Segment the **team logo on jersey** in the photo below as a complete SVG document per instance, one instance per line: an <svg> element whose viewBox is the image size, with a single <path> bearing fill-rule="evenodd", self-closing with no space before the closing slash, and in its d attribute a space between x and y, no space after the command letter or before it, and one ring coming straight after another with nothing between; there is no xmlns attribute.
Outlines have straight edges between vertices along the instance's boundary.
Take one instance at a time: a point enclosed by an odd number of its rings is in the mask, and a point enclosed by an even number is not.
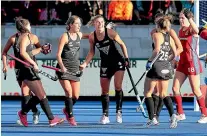
<svg viewBox="0 0 207 136"><path fill-rule="evenodd" d="M80 41L79 41L77 42L76 43L76 44L80 44Z"/></svg>
<svg viewBox="0 0 207 136"><path fill-rule="evenodd" d="M102 72L105 73L107 69L108 68L101 68Z"/></svg>
<svg viewBox="0 0 207 136"><path fill-rule="evenodd" d="M74 43L70 42L68 43L71 48L73 45L73 44Z"/></svg>
<svg viewBox="0 0 207 136"><path fill-rule="evenodd" d="M96 47L99 48L100 46L100 44L98 43L96 43Z"/></svg>
<svg viewBox="0 0 207 136"><path fill-rule="evenodd" d="M100 50L107 55L108 55L109 51L109 46L106 46L98 49Z"/></svg>
<svg viewBox="0 0 207 136"><path fill-rule="evenodd" d="M169 42L165 42L165 45L169 45Z"/></svg>
<svg viewBox="0 0 207 136"><path fill-rule="evenodd" d="M170 71L168 69L164 69L160 72L163 74L168 74Z"/></svg>
<svg viewBox="0 0 207 136"><path fill-rule="evenodd" d="M70 48L70 52L72 53L73 57L79 49L79 47L72 47L74 48Z"/></svg>

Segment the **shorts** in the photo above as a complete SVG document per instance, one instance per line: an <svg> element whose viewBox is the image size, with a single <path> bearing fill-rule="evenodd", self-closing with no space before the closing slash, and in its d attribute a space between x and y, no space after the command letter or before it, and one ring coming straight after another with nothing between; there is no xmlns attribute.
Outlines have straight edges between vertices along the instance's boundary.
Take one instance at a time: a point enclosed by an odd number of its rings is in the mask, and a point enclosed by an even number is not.
<svg viewBox="0 0 207 136"><path fill-rule="evenodd" d="M22 81L27 80L32 81L36 80L40 80L40 78L38 74L39 73L37 73L33 70L35 69L29 68L24 67L20 69L15 69L16 77L18 81Z"/></svg>
<svg viewBox="0 0 207 136"><path fill-rule="evenodd" d="M169 62L155 62L152 67L148 72L146 76L147 77L154 80L168 80L173 78L174 70L174 68L172 68L172 64Z"/></svg>
<svg viewBox="0 0 207 136"><path fill-rule="evenodd" d="M186 75L197 75L201 73L202 73L202 67L200 61L201 60L196 61L196 64L195 61L189 61L180 63L180 61L176 70L177 71L178 71L185 74Z"/></svg>
<svg viewBox="0 0 207 136"><path fill-rule="evenodd" d="M56 74L59 80L67 80L78 81L76 82L80 81L80 77L67 73L64 73L56 71ZM75 73L75 72L74 71L74 73Z"/></svg>
<svg viewBox="0 0 207 136"><path fill-rule="evenodd" d="M116 62L114 66L114 64L112 65L107 66L109 67L105 66L101 66L100 69L100 77L102 78L106 78L110 79L117 71L125 71L125 68L124 63L120 62L117 62L117 64Z"/></svg>

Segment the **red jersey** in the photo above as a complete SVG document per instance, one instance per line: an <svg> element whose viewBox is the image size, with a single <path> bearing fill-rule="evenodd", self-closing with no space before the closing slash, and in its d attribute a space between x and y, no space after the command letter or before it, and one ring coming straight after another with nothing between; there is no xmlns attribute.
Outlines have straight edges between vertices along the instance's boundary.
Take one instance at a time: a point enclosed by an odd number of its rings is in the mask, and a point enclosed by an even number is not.
<svg viewBox="0 0 207 136"><path fill-rule="evenodd" d="M194 37L191 31L192 28L190 27L189 26L186 30L180 29L179 34L179 38L181 42L183 48L183 52L180 54L180 58L179 65L177 69L177 71L179 71L187 75L196 75L202 72L202 70L199 58L197 52L198 45L198 41L199 37Z"/></svg>

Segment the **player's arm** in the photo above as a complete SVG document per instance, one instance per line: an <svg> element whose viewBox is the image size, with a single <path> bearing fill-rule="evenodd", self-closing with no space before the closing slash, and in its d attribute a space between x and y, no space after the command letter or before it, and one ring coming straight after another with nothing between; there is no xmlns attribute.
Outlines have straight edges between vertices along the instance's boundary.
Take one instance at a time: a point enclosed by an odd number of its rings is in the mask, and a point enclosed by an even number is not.
<svg viewBox="0 0 207 136"><path fill-rule="evenodd" d="M88 39L90 34L82 33L83 32L78 32L79 37L82 39Z"/></svg>
<svg viewBox="0 0 207 136"><path fill-rule="evenodd" d="M59 40L58 49L56 56L58 63L62 71L64 71L65 68L63 63L62 60L61 56L63 49L64 45L68 42L66 33L64 33L60 38Z"/></svg>
<svg viewBox="0 0 207 136"><path fill-rule="evenodd" d="M158 54L160 51L160 46L162 42L160 39L161 35L160 33L154 33L153 36L153 40L155 48L154 49L152 53L152 55L149 59L148 61L152 61Z"/></svg>
<svg viewBox="0 0 207 136"><path fill-rule="evenodd" d="M170 31L170 35L173 39L176 47L177 48L176 51L177 56L180 55L181 52L183 52L183 48L181 43L176 33L172 28Z"/></svg>
<svg viewBox="0 0 207 136"><path fill-rule="evenodd" d="M14 36L16 35L14 35L10 37L7 42L2 52L2 56L3 66L3 72L7 72L7 56L6 56L8 51L14 43L15 41L15 37Z"/></svg>
<svg viewBox="0 0 207 136"><path fill-rule="evenodd" d="M123 54L125 58L129 58L128 57L127 49L125 44L121 39L117 32L116 32L112 29L107 29L109 37L117 42L120 46L122 50Z"/></svg>
<svg viewBox="0 0 207 136"><path fill-rule="evenodd" d="M35 66L36 65L35 61L31 59L29 55L26 51L27 46L31 43L30 42L26 34L22 35L19 37L20 43L19 41L20 49L20 55L27 61L32 65Z"/></svg>
<svg viewBox="0 0 207 136"><path fill-rule="evenodd" d="M31 51L27 53L31 56L34 56L40 53L41 51L41 43L40 45L39 40L37 36L36 35L32 35L34 40L34 44L36 48L36 49L31 50L33 51Z"/></svg>
<svg viewBox="0 0 207 136"><path fill-rule="evenodd" d="M169 56L169 61L172 61L177 55L177 53L175 43L173 39L173 38L170 37L170 45L172 49L173 52L174 53Z"/></svg>

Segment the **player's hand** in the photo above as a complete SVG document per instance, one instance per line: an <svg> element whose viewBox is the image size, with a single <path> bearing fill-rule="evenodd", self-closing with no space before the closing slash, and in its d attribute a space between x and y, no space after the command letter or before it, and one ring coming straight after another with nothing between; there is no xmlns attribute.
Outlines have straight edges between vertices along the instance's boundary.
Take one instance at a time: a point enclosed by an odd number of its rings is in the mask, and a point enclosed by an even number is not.
<svg viewBox="0 0 207 136"><path fill-rule="evenodd" d="M84 71L83 70L87 65L85 62L79 66L80 71Z"/></svg>
<svg viewBox="0 0 207 136"><path fill-rule="evenodd" d="M38 68L37 64L35 64L33 65L34 71L38 73L39 72L39 68Z"/></svg>
<svg viewBox="0 0 207 136"><path fill-rule="evenodd" d="M185 8L183 11L183 13L187 19L193 18L193 14L189 9Z"/></svg>
<svg viewBox="0 0 207 136"><path fill-rule="evenodd" d="M129 68L130 68L130 62L129 58L125 58L125 66Z"/></svg>
<svg viewBox="0 0 207 136"><path fill-rule="evenodd" d="M8 71L7 67L3 67L2 71L4 72L2 73L6 73Z"/></svg>
<svg viewBox="0 0 207 136"><path fill-rule="evenodd" d="M63 65L63 68L61 68L61 72L64 73L68 72L67 71L67 70Z"/></svg>
<svg viewBox="0 0 207 136"><path fill-rule="evenodd" d="M178 66L178 60L177 62L174 58L174 60L172 60L172 65L175 70Z"/></svg>
<svg viewBox="0 0 207 136"><path fill-rule="evenodd" d="M146 70L147 70L151 69L152 65L152 62L148 60L146 64Z"/></svg>
<svg viewBox="0 0 207 136"><path fill-rule="evenodd" d="M46 55L50 53L51 53L52 49L52 45L49 43L44 44L41 48L42 49L41 52Z"/></svg>

